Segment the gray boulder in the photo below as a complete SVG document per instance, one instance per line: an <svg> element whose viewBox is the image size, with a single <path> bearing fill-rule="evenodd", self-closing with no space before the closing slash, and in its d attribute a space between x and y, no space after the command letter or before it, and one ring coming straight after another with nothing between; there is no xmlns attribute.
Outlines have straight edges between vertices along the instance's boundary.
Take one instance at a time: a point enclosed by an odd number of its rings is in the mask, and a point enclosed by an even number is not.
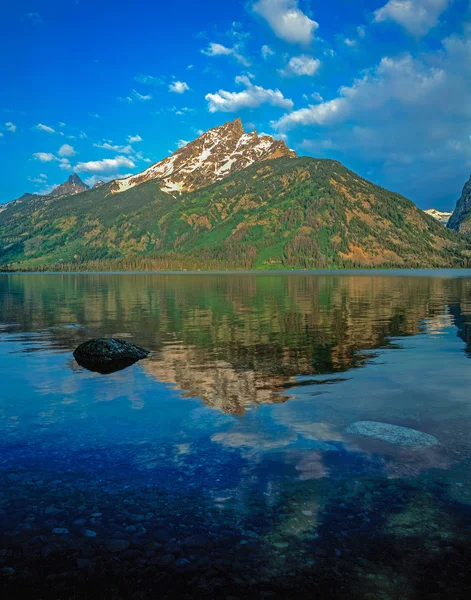
<svg viewBox="0 0 471 600"><path fill-rule="evenodd" d="M95 338L79 345L73 353L76 360L80 365L90 370L105 373L113 372L129 366L137 361L147 357L151 353L148 350L121 339L113 338Z"/></svg>
<svg viewBox="0 0 471 600"><path fill-rule="evenodd" d="M411 428L386 423L371 421L358 421L349 426L346 430L349 434L382 440L394 444L404 447L416 449L422 449L441 444L436 437Z"/></svg>

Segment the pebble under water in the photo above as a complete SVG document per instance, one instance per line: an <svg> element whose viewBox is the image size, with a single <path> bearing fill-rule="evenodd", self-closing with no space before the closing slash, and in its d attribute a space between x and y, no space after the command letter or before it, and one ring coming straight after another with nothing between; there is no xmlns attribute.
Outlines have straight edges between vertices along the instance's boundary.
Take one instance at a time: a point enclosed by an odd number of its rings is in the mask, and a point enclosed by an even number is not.
<svg viewBox="0 0 471 600"><path fill-rule="evenodd" d="M60 599L244 599L251 598L468 599L471 576L471 271L406 273L206 274L159 275L155 274L0 275L0 589L3 598ZM152 355L126 368L105 374L80 367L71 354L79 344L96 337L118 337L150 350Z"/></svg>

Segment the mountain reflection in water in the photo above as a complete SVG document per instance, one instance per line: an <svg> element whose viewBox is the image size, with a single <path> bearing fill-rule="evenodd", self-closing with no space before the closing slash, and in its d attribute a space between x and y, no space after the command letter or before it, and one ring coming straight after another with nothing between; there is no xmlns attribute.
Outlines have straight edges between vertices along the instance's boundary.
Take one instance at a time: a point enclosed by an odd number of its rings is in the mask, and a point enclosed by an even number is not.
<svg viewBox="0 0 471 600"><path fill-rule="evenodd" d="M3 385L0 407L0 563L8 597L34 589L37 597L150 598L161 587L168 598L280 598L303 597L364 599L467 598L471 534L471 272L425 274L154 274L0 275L0 373ZM71 352L86 339L111 336L129 340L153 351L149 357L121 371L103 375L87 371L74 360ZM357 421L375 421L408 427L438 438L440 445L418 450L348 433L348 428Z"/></svg>
<svg viewBox="0 0 471 600"><path fill-rule="evenodd" d="M469 280L419 277L320 275L316 276L238 275L11 275L0 277L0 294L7 299L0 307L0 317L8 332L38 332L41 340L60 350L70 349L87 339L101 335L125 336L152 349L153 356L142 363L147 373L193 397L201 397L208 405L228 413L241 415L250 406L287 400L279 392L295 384L293 378L338 373L362 366L375 355L375 350L393 346L391 339L444 328L454 322L463 340L471 344L471 305Z"/></svg>

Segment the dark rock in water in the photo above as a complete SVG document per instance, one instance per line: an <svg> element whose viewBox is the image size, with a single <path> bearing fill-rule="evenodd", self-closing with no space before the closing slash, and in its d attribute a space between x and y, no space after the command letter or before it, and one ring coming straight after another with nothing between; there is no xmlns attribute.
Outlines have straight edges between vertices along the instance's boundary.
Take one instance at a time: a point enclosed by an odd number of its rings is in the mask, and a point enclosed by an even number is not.
<svg viewBox="0 0 471 600"><path fill-rule="evenodd" d="M115 338L95 338L79 345L74 352L74 357L79 365L89 370L105 374L121 370L148 356L150 352L140 347L123 340Z"/></svg>
<svg viewBox="0 0 471 600"><path fill-rule="evenodd" d="M419 449L441 444L436 437L411 428L386 423L371 421L359 421L349 426L346 431L351 434L378 439L404 447Z"/></svg>

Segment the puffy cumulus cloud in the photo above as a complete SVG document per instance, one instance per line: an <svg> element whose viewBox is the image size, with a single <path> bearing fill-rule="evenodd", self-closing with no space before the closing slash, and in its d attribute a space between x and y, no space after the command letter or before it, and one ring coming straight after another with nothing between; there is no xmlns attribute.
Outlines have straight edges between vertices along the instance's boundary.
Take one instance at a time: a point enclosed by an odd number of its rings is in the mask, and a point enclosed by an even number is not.
<svg viewBox="0 0 471 600"><path fill-rule="evenodd" d="M263 45L261 48L260 52L263 59L266 60L267 60L269 56L272 56L276 53L271 49L271 47L267 45Z"/></svg>
<svg viewBox="0 0 471 600"><path fill-rule="evenodd" d="M56 133L56 131L51 127L47 125L40 123L38 123L35 127L36 130L51 133Z"/></svg>
<svg viewBox="0 0 471 600"><path fill-rule="evenodd" d="M392 21L406 29L411 34L417 36L423 36L438 23L438 18L450 4L450 0L389 0L384 6L375 11L374 16L374 21L379 22Z"/></svg>
<svg viewBox="0 0 471 600"><path fill-rule="evenodd" d="M60 161L59 162L59 168L63 170L69 171L73 170L70 162L68 158L61 158L56 160Z"/></svg>
<svg viewBox="0 0 471 600"><path fill-rule="evenodd" d="M59 156L64 157L70 157L75 155L76 153L74 147L68 144L63 144L59 149L58 154Z"/></svg>
<svg viewBox="0 0 471 600"><path fill-rule="evenodd" d="M37 152L33 154L33 157L41 162L50 162L58 159L51 153L42 152Z"/></svg>
<svg viewBox="0 0 471 600"><path fill-rule="evenodd" d="M301 56L292 57L284 69L280 70L280 73L284 75L297 75L299 76L304 75L311 76L315 74L320 67L321 63L318 59L305 55L299 55Z"/></svg>
<svg viewBox="0 0 471 600"><path fill-rule="evenodd" d="M84 162L79 162L75 167L76 172L96 173L94 174L103 173L108 173L116 170L122 167L133 168L137 165L128 157L123 155L117 155L115 158Z"/></svg>
<svg viewBox="0 0 471 600"><path fill-rule="evenodd" d="M316 105L310 105L306 108L299 109L280 118L278 121L272 122L272 126L276 129L283 130L288 130L298 125L321 125L332 122L346 114L348 109L348 103L346 99L342 97Z"/></svg>
<svg viewBox="0 0 471 600"><path fill-rule="evenodd" d="M443 40L441 48L435 52L423 53L416 57L407 54L393 58L384 57L376 67L367 72L350 86L341 88L337 97L287 114L272 124L278 131L286 131L301 126L313 126L304 146L314 152L331 156L333 151L342 160L356 156L373 168L379 168L384 183L416 200L432 192L437 198L455 188L456 196L471 168L471 104L462 100L471 96L471 31L469 36L451 36Z"/></svg>
<svg viewBox="0 0 471 600"><path fill-rule="evenodd" d="M69 160L66 156L71 156L75 154L74 149L66 144L67 145L62 146L58 154L65 146L69 147L66 150L66 155L63 154L59 156L54 155L53 153L39 152L33 154L34 159L38 160L45 163L55 162L59 163L59 168L66 170L71 170L71 164Z"/></svg>
<svg viewBox="0 0 471 600"><path fill-rule="evenodd" d="M292 43L309 44L313 39L314 33L318 27L318 23L311 19L298 8L297 0L259 0L253 6L253 10L267 21L271 28L277 36L286 41Z"/></svg>
<svg viewBox="0 0 471 600"><path fill-rule="evenodd" d="M94 143L93 146L95 147L112 151L126 154L130 154L133 152L133 148L129 145L124 146L122 145L114 145L109 141L105 141L105 142L98 144L100 143Z"/></svg>
<svg viewBox="0 0 471 600"><path fill-rule="evenodd" d="M248 76L239 76L235 78L235 82L246 86L245 90L238 92L231 92L220 89L216 94L207 93L205 97L208 103L208 108L210 112L233 112L245 108L255 108L263 104L268 104L287 109L292 109L293 103L292 99L285 98L281 91L277 89L273 90L264 88L253 84Z"/></svg>
<svg viewBox="0 0 471 600"><path fill-rule="evenodd" d="M190 89L187 83L186 82L178 81L173 81L169 86L169 91L175 93L182 94Z"/></svg>
<svg viewBox="0 0 471 600"><path fill-rule="evenodd" d="M135 135L133 136L129 136L127 137L127 141L131 144L133 143L137 143L142 141L142 137L139 135Z"/></svg>
<svg viewBox="0 0 471 600"><path fill-rule="evenodd" d="M250 61L241 54L237 45L230 48L218 43L211 42L205 50L204 48L201 52L207 56L233 56L237 61L245 66L250 66Z"/></svg>
<svg viewBox="0 0 471 600"><path fill-rule="evenodd" d="M17 128L17 126L11 122L5 122L5 126L6 130L13 133L16 132Z"/></svg>

